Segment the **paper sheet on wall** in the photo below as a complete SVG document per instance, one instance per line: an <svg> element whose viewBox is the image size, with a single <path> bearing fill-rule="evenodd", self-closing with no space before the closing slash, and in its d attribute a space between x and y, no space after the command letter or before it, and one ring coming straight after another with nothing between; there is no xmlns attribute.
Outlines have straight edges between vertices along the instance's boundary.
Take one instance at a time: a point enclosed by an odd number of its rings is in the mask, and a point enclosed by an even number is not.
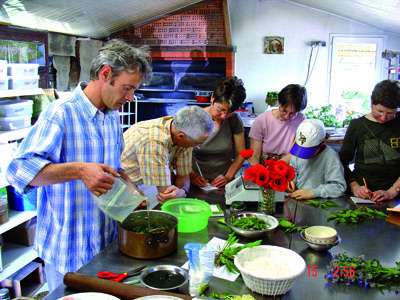
<svg viewBox="0 0 400 300"><path fill-rule="evenodd" d="M213 276L216 277L227 280L232 282L236 280L240 274L241 273L233 273L228 271L225 265L221 267L215 267L213 272ZM204 246L208 250L212 250L217 252L221 250L225 244L226 240L215 237L214 237ZM186 263L182 266L184 269L188 269L188 262L184 262Z"/></svg>

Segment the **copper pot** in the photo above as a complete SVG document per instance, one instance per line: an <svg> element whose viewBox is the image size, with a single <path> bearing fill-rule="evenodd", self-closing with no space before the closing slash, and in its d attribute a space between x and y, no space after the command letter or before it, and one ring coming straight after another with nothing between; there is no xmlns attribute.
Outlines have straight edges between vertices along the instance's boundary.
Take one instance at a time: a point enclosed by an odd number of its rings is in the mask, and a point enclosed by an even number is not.
<svg viewBox="0 0 400 300"><path fill-rule="evenodd" d="M177 225L178 221L176 217L168 213L156 210L151 210L149 211L143 210L132 212L123 223L118 223L119 250L126 255L136 258L143 259L153 259L162 257L168 255L177 249ZM144 233L136 232L129 230L130 223L131 221L135 222L147 218L147 213L150 218L150 226L148 232ZM154 231L152 227L154 224L163 225L163 230Z"/></svg>

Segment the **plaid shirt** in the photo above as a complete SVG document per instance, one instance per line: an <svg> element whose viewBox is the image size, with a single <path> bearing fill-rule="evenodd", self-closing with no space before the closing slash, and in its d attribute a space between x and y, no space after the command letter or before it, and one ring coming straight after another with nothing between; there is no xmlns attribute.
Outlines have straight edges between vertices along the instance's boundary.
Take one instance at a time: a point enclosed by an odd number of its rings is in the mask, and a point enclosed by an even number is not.
<svg viewBox="0 0 400 300"><path fill-rule="evenodd" d="M124 138L126 146L122 155L122 165L125 171L133 182L142 182L147 185L162 186L167 186L171 185L171 170L175 170L177 175L184 176L190 174L192 167L192 148L186 148L173 145L170 131L170 127L174 117L163 117L157 119L140 122L130 127L124 134Z"/></svg>
<svg viewBox="0 0 400 300"><path fill-rule="evenodd" d="M79 85L70 98L57 101L43 113L21 145L15 159L11 163L7 172L7 180L20 192L26 192L33 188L28 185L44 166L51 163L80 162L90 162L103 163L116 169L120 169L120 157L123 147L122 132L120 127L118 113L114 111L101 112L92 104L83 92ZM81 180L73 180L63 183L50 185L38 188L37 225L35 247L39 255L43 260L53 264L60 273L75 271L86 263L116 237L116 224L99 210L94 201L92 195Z"/></svg>

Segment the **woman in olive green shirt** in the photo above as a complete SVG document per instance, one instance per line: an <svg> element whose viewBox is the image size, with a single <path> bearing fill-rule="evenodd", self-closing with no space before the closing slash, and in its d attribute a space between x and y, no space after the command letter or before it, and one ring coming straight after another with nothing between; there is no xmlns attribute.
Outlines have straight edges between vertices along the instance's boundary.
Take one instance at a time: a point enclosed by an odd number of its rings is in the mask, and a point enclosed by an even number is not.
<svg viewBox="0 0 400 300"><path fill-rule="evenodd" d="M243 125L239 116L233 112L241 106L246 96L245 89L241 80L235 77L231 79L226 79L218 84L213 93L211 100L211 105L203 109L209 113L214 122L214 131L204 143L199 147L193 149L193 158L191 178L192 185L203 186L210 184L220 188L233 179L243 163L243 159L239 154L245 147L245 141Z"/></svg>

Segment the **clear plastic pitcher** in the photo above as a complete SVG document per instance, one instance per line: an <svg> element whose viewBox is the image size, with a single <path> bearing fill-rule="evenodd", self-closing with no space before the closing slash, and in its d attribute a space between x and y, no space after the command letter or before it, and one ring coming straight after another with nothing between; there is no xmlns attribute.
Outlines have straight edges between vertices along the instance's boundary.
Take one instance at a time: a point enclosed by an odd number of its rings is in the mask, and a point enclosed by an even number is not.
<svg viewBox="0 0 400 300"><path fill-rule="evenodd" d="M132 184L128 183L121 178L117 177L114 179L114 183L111 189L106 193L98 197L96 195L94 198L96 203L103 212L116 221L121 222L142 202L147 199L147 198L139 193Z"/></svg>

